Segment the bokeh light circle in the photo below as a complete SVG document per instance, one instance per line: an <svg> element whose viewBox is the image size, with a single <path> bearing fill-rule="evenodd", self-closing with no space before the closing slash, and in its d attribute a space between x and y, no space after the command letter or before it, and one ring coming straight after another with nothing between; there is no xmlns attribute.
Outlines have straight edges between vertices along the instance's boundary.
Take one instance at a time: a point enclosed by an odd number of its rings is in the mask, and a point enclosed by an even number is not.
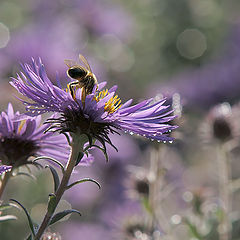
<svg viewBox="0 0 240 240"><path fill-rule="evenodd" d="M187 29L178 35L180 36L178 36L176 45L180 55L188 59L194 59L202 56L205 51L206 51L207 47L207 43L205 35L203 33L196 29Z"/></svg>
<svg viewBox="0 0 240 240"><path fill-rule="evenodd" d="M8 27L2 23L0 23L0 48L2 48L6 47L10 39L10 33Z"/></svg>

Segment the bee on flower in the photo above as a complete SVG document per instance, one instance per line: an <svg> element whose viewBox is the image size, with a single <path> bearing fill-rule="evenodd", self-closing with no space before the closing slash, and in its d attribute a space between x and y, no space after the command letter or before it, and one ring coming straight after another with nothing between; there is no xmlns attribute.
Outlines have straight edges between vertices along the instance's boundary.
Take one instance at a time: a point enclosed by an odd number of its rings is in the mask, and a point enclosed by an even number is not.
<svg viewBox="0 0 240 240"><path fill-rule="evenodd" d="M171 141L174 139L167 134L178 127L168 123L176 117L168 107L164 105L165 98L153 103L151 98L131 106L132 99L128 100L127 102L123 103L118 95L116 95L117 86L114 86L109 89L104 88L107 82L96 83L89 93L84 87L78 87L74 89L73 85L70 82L71 91L55 86L49 79L45 71L45 69L40 59L36 61L33 59L31 65L27 64L23 64L23 71L17 77L12 79L11 84L17 89L19 93L32 101L21 100L26 106L27 115L34 116L48 112L54 112L59 114L59 117L49 119L46 123L51 124L48 130L55 131L62 133L70 133L73 138L85 134L88 138L89 146L94 145L96 139L101 143L101 147L106 153L106 142L115 148L109 136L110 133L116 133L120 130L133 134L140 135L149 139L159 141Z"/></svg>

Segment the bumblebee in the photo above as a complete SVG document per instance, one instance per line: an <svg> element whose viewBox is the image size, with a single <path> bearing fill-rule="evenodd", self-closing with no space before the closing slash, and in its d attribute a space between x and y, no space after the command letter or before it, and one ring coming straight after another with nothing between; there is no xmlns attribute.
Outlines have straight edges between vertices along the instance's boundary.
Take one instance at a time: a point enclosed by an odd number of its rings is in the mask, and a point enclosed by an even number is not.
<svg viewBox="0 0 240 240"><path fill-rule="evenodd" d="M94 86L98 84L96 76L93 74L90 66L88 62L85 57L80 54L79 53L79 58L80 62L82 62L84 66L82 66L75 62L71 60L64 60L64 63L68 66L67 75L71 78L77 80L68 84L68 88L73 98L75 98L74 93L74 86L78 88L82 88L82 101L85 102L86 95L91 94L93 90Z"/></svg>

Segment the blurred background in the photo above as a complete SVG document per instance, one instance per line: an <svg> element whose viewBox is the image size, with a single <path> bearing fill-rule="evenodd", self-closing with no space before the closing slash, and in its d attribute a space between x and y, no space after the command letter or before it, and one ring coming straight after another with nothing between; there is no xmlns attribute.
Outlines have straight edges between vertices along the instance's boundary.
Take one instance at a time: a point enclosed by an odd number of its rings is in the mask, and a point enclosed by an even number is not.
<svg viewBox="0 0 240 240"><path fill-rule="evenodd" d="M0 109L5 110L9 101L13 102L14 108L23 112L24 108L15 97L18 93L9 85L9 79L20 71L20 64L31 61L32 57L36 58L41 57L50 78L53 82L58 74L63 84L67 85L65 59L77 60L79 52L87 58L99 82L107 81L109 87L115 84L119 86L118 93L123 101L133 98L135 103L145 98L152 97L156 99L167 97L168 102L179 117L175 122L180 127L172 134L176 139L173 144L159 144L134 136L125 135L113 136L113 142L119 149L118 154L109 146L110 163L106 163L101 153L96 152L93 166L80 168L71 180L86 177L91 177L99 181L102 186L100 191L93 183L85 183L74 188L67 193L60 207L79 209L83 217L73 215L69 219L50 228L46 239L63 239L70 240L87 239L91 240L110 239L129 240L133 239L150 240L166 239L215 240L240 239L239 208L239 187L240 183L239 144L240 57L240 2L236 0L223 1L219 0L114 0L71 0L21 0L0 0ZM5 201L12 197L19 200L28 209L36 222L40 222L45 211L48 195L52 190L52 179L48 170L34 171L36 181L23 177L17 177L11 181L5 193ZM5 222L0 225L1 239L25 239L27 224L26 218L22 212L11 209L9 213L16 215L18 220ZM232 172L228 174L228 196L224 196L221 191L224 173L222 162L227 162Z"/></svg>

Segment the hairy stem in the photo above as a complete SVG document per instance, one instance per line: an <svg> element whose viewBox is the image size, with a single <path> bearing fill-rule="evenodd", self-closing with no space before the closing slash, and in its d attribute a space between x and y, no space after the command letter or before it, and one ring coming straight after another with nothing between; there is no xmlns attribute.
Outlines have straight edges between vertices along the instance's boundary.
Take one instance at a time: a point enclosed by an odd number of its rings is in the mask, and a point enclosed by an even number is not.
<svg viewBox="0 0 240 240"><path fill-rule="evenodd" d="M69 181L71 175L74 168L75 167L79 152L82 151L83 151L83 146L85 142L83 139L73 138L71 153L69 159L63 176L60 184L55 194L56 196L56 203L54 211L50 212L48 211L45 216L42 222L34 239L35 240L40 240L40 239L42 235L49 225L50 222L55 210L65 191Z"/></svg>
<svg viewBox="0 0 240 240"><path fill-rule="evenodd" d="M12 170L8 172L5 172L3 177L2 178L0 189L0 199L1 199L6 186L12 174Z"/></svg>

